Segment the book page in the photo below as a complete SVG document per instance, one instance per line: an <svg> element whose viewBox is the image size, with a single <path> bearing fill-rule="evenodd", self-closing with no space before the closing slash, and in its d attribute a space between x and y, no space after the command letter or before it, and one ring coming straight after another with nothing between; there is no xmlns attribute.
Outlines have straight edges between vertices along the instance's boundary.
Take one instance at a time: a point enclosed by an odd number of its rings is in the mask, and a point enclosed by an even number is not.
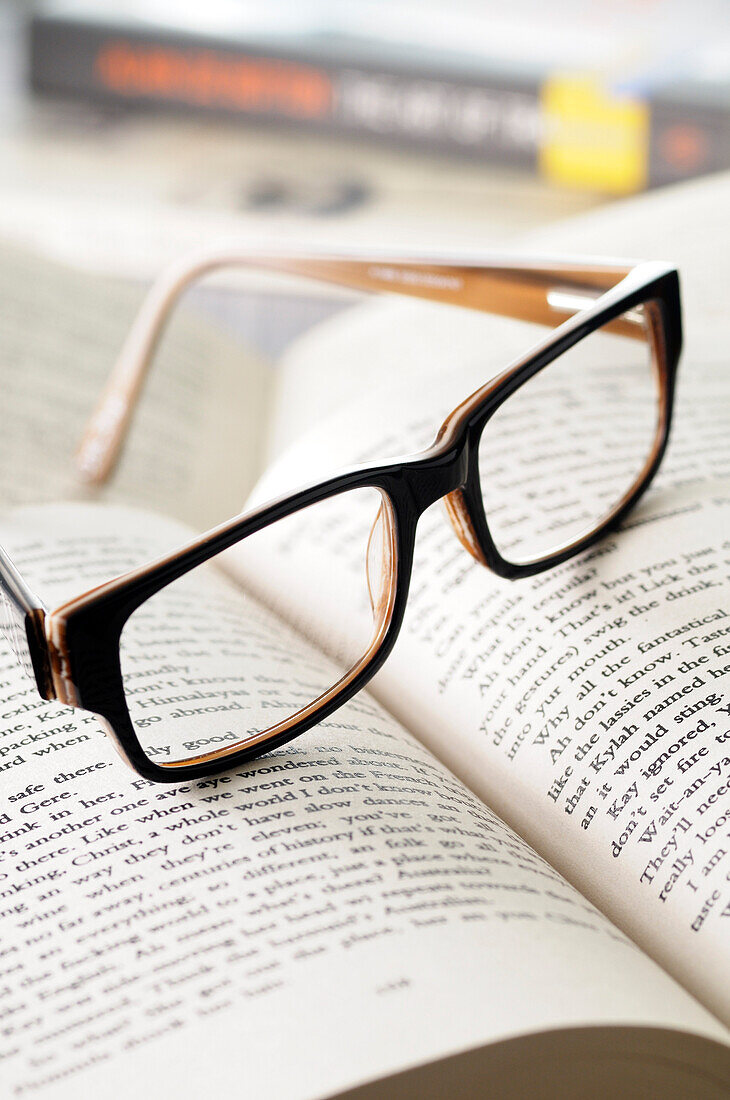
<svg viewBox="0 0 730 1100"><path fill-rule="evenodd" d="M495 589L455 562L435 524L424 537L416 568L434 587L415 590L405 641L380 679L378 691L486 800L663 965L725 1020L730 1018L726 921L730 916L727 852L728 735L728 541L728 482L656 496L621 533L575 563L533 580Z"/></svg>
<svg viewBox="0 0 730 1100"><path fill-rule="evenodd" d="M677 224L671 245L687 258L682 270L687 332L669 453L643 510L590 555L535 579L511 584L492 577L463 552L439 507L421 518L406 624L395 651L372 685L373 692L490 804L640 943L727 1022L730 1018L726 921L730 914L727 860L727 650L723 625L728 577L728 492L730 468L727 317L721 298L730 276L725 255L707 251L700 225L726 210L726 178L693 185L604 214L591 235L588 218L566 234L566 247L648 248L660 224ZM356 417L343 411L294 448L255 490L257 500L352 461L378 461L427 446L446 413L489 376L492 347L483 331L487 368L480 372L479 319L465 329L458 309L411 330L410 303L391 302L364 318L349 347L350 363L373 357L379 377L402 377L384 400L358 402ZM294 588L273 580L269 597L283 614L313 630L321 611ZM338 564L362 569L340 535L326 562L330 572ZM550 463L528 467L535 499L552 486ZM521 438L542 439L549 416L537 408ZM318 637L325 646L344 625L321 618ZM331 328L319 351L323 361L345 336L344 327L334 340ZM509 322L498 321L496 347L501 350ZM528 446L509 457L514 465L530 458ZM411 333L413 354L401 352ZM388 358L389 331L396 351Z"/></svg>
<svg viewBox="0 0 730 1100"><path fill-rule="evenodd" d="M80 482L73 460L86 422L119 353L143 295L143 288L73 270L3 245L0 257L0 357L2 361L3 429L0 439L0 496L4 502L23 503L93 495ZM147 504L204 528L235 513L258 473L271 384L270 367L209 317L191 311L164 342L164 361L153 370L116 477L97 494L104 499Z"/></svg>
<svg viewBox="0 0 730 1100"><path fill-rule="evenodd" d="M730 916L726 806L730 758L727 752L726 641L730 456L727 432L727 370L692 360L683 364L676 424L666 464L641 511L591 553L536 578L510 583L493 577L462 550L440 507L432 509L421 519L407 615L396 647L371 689L413 732L638 942L727 1021L730 1010L725 920ZM325 429L293 450L257 491L263 497L304 472L324 474L328 453L359 445L364 459L393 452L396 429L387 410L361 405L355 424L333 417ZM513 443L505 489L490 481L493 505L510 504L510 482L524 458L534 498L548 500L553 513L570 486L556 485L546 458L536 470L529 457L559 410L539 407ZM268 598L291 621L306 623L325 646L347 628L292 585L283 586L274 555L263 566L272 578ZM364 568L356 537L344 527L323 557L326 570ZM434 418L426 416L406 422L401 435L416 449L433 437ZM304 518L299 536L301 548L315 538L317 524ZM434 384L420 403L436 403L440 390ZM465 394L473 377L471 367L460 374ZM458 379L453 374L441 388L450 393Z"/></svg>
<svg viewBox="0 0 730 1100"><path fill-rule="evenodd" d="M451 1053L529 1032L592 1025L681 1029L725 1043L726 1032L378 706L366 693L293 744L215 778L168 787L150 784L123 767L93 716L40 701L3 645L0 655L0 761L5 787L0 840L0 915L4 970L3 1080L10 1096L76 1097L81 1089L104 1100L143 1080L164 1089L186 1100L208 1091L226 1093L233 1081L262 1099L322 1096ZM185 536L185 529L142 513L86 505L21 510L2 524L3 539L31 584L53 603L157 553ZM246 693L216 679L215 642L222 598L231 616L247 613L244 597L226 578L203 578L199 613L191 619L184 601L151 624L166 643L137 668L137 691L164 720L154 727L156 750L163 760L177 733L171 696L187 691L185 710L205 702L200 714ZM270 616L267 646L251 656L245 673L261 690L279 697L282 670L305 681L323 657ZM728 1085L728 1048L706 1045L702 1056L718 1091Z"/></svg>

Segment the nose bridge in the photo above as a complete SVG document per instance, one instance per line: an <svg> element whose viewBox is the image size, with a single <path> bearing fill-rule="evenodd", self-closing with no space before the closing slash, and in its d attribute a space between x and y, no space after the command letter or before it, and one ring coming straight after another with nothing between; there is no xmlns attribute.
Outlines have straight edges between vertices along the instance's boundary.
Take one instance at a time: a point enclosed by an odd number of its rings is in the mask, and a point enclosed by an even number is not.
<svg viewBox="0 0 730 1100"><path fill-rule="evenodd" d="M465 484L468 471L468 448L465 440L445 448L435 446L414 460L411 467L415 475L411 481L411 488L419 514L440 499L445 498Z"/></svg>
<svg viewBox="0 0 730 1100"><path fill-rule="evenodd" d="M484 554L475 530L464 489L468 475L469 451L468 438L464 438L460 443L443 450L434 449L419 461L419 476L411 483L419 512L423 511L438 500L443 500L447 517L462 546L480 563L486 564Z"/></svg>

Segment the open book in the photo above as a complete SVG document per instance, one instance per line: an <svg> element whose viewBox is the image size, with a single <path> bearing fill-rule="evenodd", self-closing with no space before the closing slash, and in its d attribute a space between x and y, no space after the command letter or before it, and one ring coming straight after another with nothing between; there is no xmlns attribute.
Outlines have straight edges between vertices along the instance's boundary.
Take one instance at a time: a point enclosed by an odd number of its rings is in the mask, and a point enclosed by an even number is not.
<svg viewBox="0 0 730 1100"><path fill-rule="evenodd" d="M712 232L726 218L730 181L717 179L606 211L538 243L554 250L662 254L682 264L688 333L674 438L656 486L618 534L549 573L511 584L489 574L462 551L437 508L423 516L406 621L395 650L368 690L290 745L219 777L165 789L125 770L93 716L37 699L6 648L0 648L0 764L5 792L0 830L1 1078L6 1096L149 1095L308 1098L331 1096L727 1096L730 1089L730 702L729 509L727 258L713 248ZM65 496L66 503L11 506L0 524L0 541L50 605L177 547L244 499L260 500L357 459L383 458L427 445L441 415L536 338L530 326L394 299L366 303L314 294L307 308L319 324L290 342L280 317L241 358L238 329L221 290L170 335L169 367L154 374L121 471L101 495L77 489L69 455L120 341L136 291L54 269L24 254L4 252L0 338L4 394L0 478L8 504ZM234 611L255 582L260 645L251 653L262 686L277 699L273 660L286 653L288 680L307 683L348 636L336 600L314 599L286 548L256 563L231 551L202 594L202 604ZM210 655L211 616L171 614L161 605L153 624L163 642L136 670L142 691L156 690L152 748L164 758L176 714L200 712L200 744L206 737L205 707L236 705L231 680ZM336 516L324 532L308 532L308 573L338 585L352 550ZM254 488L254 461L268 448L267 469Z"/></svg>

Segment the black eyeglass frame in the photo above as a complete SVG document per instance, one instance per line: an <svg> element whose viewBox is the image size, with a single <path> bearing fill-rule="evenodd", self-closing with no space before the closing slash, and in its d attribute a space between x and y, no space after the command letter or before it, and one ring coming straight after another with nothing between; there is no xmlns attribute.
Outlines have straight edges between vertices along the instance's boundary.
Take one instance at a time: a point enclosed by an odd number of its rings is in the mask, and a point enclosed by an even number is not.
<svg viewBox="0 0 730 1100"><path fill-rule="evenodd" d="M602 265L603 274L614 272L618 282L572 315L534 349L464 401L445 421L432 445L417 455L380 465L354 467L225 522L169 556L114 579L51 611L33 594L9 558L0 547L0 606L5 608L5 632L25 670L34 677L40 696L89 711L98 716L124 760L145 779L158 782L188 781L241 765L295 738L339 708L366 685L390 654L402 623L407 600L418 519L431 504L444 497L459 538L472 555L493 572L507 579L525 578L554 567L587 549L618 525L645 492L661 463L669 436L682 334L678 271L669 265L651 262L632 265ZM219 749L182 763L160 764L150 759L139 741L126 703L120 660L120 639L126 621L142 603L183 575L266 526L307 507L347 491L366 487L379 489L388 508L394 574L386 617L365 658L309 707L239 747ZM598 526L559 551L528 562L512 563L501 555L490 533L479 480L478 451L481 436L492 415L518 388L579 341L639 306L648 311L660 394L660 414L654 446L637 481ZM579 261L570 260L570 272L581 270ZM418 270L420 260L408 260L411 269ZM429 262L428 270L438 269L438 263ZM596 271L595 260L585 268Z"/></svg>

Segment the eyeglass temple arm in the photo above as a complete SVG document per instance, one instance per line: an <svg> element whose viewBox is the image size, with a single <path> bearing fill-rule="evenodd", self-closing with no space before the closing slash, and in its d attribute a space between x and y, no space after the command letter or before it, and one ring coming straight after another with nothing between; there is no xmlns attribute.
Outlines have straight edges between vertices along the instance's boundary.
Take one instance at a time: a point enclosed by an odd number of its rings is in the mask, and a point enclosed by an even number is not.
<svg viewBox="0 0 730 1100"><path fill-rule="evenodd" d="M190 259L165 271L150 290L129 333L99 401L89 421L77 453L78 474L89 484L102 484L111 474L119 457L142 388L158 342L174 304L191 282L222 267L235 266L262 269L308 277L354 289L396 293L543 324L553 328L582 307L586 305L627 276L632 265L560 262L534 266L518 262L476 266L424 261L304 256L266 255L229 251Z"/></svg>
<svg viewBox="0 0 730 1100"><path fill-rule="evenodd" d="M28 676L34 680L41 695L48 700L54 698L47 645L45 637L45 607L31 591L7 554L0 545L0 634L7 641L19 663Z"/></svg>

